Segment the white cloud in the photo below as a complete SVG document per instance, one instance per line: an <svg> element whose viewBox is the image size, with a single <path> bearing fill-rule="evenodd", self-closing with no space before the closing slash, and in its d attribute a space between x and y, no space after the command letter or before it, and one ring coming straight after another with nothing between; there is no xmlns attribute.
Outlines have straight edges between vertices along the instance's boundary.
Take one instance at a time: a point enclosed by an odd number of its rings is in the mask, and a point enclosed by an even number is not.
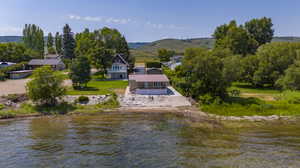
<svg viewBox="0 0 300 168"><path fill-rule="evenodd" d="M146 26L153 27L151 28L158 29L179 29L177 30L181 29L184 29L184 27L177 26L173 24L161 24L153 23L148 21L147 23L146 21Z"/></svg>
<svg viewBox="0 0 300 168"><path fill-rule="evenodd" d="M68 14L68 19L73 20L83 21L92 22L101 22L109 24L128 24L130 23L135 24L144 25L151 28L156 29L164 29L177 30L184 29L186 28L182 27L172 24L169 24L153 23L149 21L147 22L142 21L138 21L126 18L117 18L111 17L95 16L97 17L89 16L82 16L71 14L69 16Z"/></svg>
<svg viewBox="0 0 300 168"><path fill-rule="evenodd" d="M1 36L10 35L21 35L22 33L22 28L9 26L0 26L0 34Z"/></svg>
<svg viewBox="0 0 300 168"><path fill-rule="evenodd" d="M103 22L111 24L127 24L132 21L131 20L131 19L122 18L106 17L102 17L82 16L76 15L70 14L72 15L68 15L68 18L72 20L88 21L91 22Z"/></svg>

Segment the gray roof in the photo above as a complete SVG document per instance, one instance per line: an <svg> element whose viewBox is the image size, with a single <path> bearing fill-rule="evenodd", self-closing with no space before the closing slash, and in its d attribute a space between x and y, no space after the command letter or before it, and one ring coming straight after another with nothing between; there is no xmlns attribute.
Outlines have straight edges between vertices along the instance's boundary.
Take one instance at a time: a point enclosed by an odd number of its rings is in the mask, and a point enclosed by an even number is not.
<svg viewBox="0 0 300 168"><path fill-rule="evenodd" d="M47 58L56 58L61 57L59 55L55 54L48 54L44 56Z"/></svg>
<svg viewBox="0 0 300 168"><path fill-rule="evenodd" d="M137 82L169 82L169 80L166 75L162 74L146 74L144 75L129 75L129 80L133 80Z"/></svg>
<svg viewBox="0 0 300 168"><path fill-rule="evenodd" d="M33 59L27 64L30 65L57 65L62 63L63 62L59 59Z"/></svg>

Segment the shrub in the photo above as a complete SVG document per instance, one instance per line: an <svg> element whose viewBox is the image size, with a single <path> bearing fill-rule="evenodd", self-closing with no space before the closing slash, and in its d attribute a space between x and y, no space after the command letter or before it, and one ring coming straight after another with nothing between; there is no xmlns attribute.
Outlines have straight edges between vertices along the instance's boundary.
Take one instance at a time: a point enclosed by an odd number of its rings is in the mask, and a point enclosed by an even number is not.
<svg viewBox="0 0 300 168"><path fill-rule="evenodd" d="M3 119L13 118L17 115L16 114L13 110L10 110L6 111L0 111L0 118Z"/></svg>
<svg viewBox="0 0 300 168"><path fill-rule="evenodd" d="M206 104L206 105L214 103L215 98L213 97L209 94L206 94L202 96L199 96L199 102L202 104Z"/></svg>
<svg viewBox="0 0 300 168"><path fill-rule="evenodd" d="M113 93L110 99L104 102L97 105L99 108L109 109L112 108L118 108L120 105L117 99L117 95L114 93Z"/></svg>
<svg viewBox="0 0 300 168"><path fill-rule="evenodd" d="M5 81L6 77L5 73L1 72L0 73L0 81Z"/></svg>
<svg viewBox="0 0 300 168"><path fill-rule="evenodd" d="M2 104L0 104L0 110L4 109L5 106Z"/></svg>
<svg viewBox="0 0 300 168"><path fill-rule="evenodd" d="M79 103L84 104L89 102L89 97L84 96L80 96L77 100Z"/></svg>

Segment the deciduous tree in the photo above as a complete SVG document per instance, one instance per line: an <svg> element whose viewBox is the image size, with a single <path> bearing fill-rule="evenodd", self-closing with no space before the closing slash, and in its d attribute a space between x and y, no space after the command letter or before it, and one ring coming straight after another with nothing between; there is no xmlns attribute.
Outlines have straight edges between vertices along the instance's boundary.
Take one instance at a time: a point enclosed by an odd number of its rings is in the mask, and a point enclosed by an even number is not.
<svg viewBox="0 0 300 168"><path fill-rule="evenodd" d="M58 99L65 95L66 90L64 86L63 85L63 77L57 73L55 73L49 66L45 66L35 70L33 74L32 80L27 83L26 87L29 98L34 102L39 103L37 104L51 106L57 104Z"/></svg>

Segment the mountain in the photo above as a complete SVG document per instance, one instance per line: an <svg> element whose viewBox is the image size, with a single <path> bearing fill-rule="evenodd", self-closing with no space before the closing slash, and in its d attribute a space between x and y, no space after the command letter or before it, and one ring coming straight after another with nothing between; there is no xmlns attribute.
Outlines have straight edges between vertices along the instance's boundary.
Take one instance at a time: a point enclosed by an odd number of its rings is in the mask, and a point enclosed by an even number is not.
<svg viewBox="0 0 300 168"><path fill-rule="evenodd" d="M149 44L151 42L129 42L128 44L130 49L136 49L145 45Z"/></svg>
<svg viewBox="0 0 300 168"><path fill-rule="evenodd" d="M170 50L174 50L178 53L183 53L186 48L197 48L201 47L206 48L213 48L215 40L212 38L195 38L191 39L166 39L155 41L151 43L144 43L146 44L139 46L141 47L133 48L131 49L131 53L135 56L137 61L140 62L148 61L157 59L156 54L157 56L157 50L161 48L165 48ZM286 36L282 37L274 37L273 41L276 42L300 42L300 37Z"/></svg>
<svg viewBox="0 0 300 168"><path fill-rule="evenodd" d="M13 42L20 42L22 40L22 36L0 36L0 43Z"/></svg>

